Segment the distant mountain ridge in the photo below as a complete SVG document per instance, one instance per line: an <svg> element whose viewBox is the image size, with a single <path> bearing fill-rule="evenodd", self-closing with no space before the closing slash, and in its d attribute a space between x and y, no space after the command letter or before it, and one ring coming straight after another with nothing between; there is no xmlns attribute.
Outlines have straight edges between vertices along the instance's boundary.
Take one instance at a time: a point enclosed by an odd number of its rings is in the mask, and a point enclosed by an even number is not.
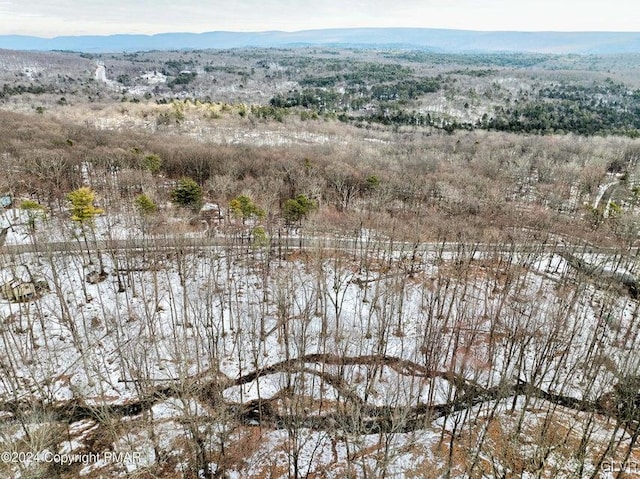
<svg viewBox="0 0 640 479"><path fill-rule="evenodd" d="M273 31L257 32L238 32L218 31L202 33L165 33L153 35L133 35L123 34L104 36L63 36L49 39L31 36L11 35L0 35L0 48L14 50L67 50L91 53L194 49L224 49L246 47L336 46L358 47L362 48L389 47L423 49L444 53L491 52L513 52L595 54L640 53L640 32L490 32L440 29L400 28L347 28L298 31L294 32Z"/></svg>

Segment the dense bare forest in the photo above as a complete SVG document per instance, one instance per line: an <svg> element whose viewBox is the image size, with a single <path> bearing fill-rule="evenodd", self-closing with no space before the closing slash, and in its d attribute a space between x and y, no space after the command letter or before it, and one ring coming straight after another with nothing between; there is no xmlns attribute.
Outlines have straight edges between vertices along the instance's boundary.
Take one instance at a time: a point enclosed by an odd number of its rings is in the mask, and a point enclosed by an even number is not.
<svg viewBox="0 0 640 479"><path fill-rule="evenodd" d="M636 56L448 55L406 51L292 49L137 53L113 55L0 52L0 296L0 473L7 477L274 478L335 478L632 477L639 471L638 272L640 110Z"/></svg>

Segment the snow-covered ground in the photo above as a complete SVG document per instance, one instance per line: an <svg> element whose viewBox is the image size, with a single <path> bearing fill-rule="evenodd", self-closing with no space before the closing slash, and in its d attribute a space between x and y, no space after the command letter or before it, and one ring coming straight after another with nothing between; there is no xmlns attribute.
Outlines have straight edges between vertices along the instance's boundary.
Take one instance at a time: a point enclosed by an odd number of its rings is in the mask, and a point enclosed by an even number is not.
<svg viewBox="0 0 640 479"><path fill-rule="evenodd" d="M18 417L6 404L26 400L51 406L73 404L93 409L92 421L83 416L63 427L65 434L46 443L56 453L93 450L97 436L113 450L135 454L136 460L117 464L104 458L68 469L81 478L111 470L127 473L170 465L177 478L195 465L198 439L205 442L212 472L224 468L230 477L286 477L304 470L325 477L412 477L430 462L444 468L443 438L468 420L473 411L499 410L509 404L513 412L549 408L544 398L523 396L508 389L522 382L540 390L597 404L625 374L634 374L638 367L637 302L618 288L580 277L560 254L421 250L410 262L406 253L303 251L282 259L262 249L243 250L218 246L194 253L177 250L96 252L78 254L32 253L0 256L2 279L38 277L47 281L50 290L37 299L20 303L0 300L0 366L0 403L9 419ZM472 391L486 391L486 397L453 414L420 413L421 427L408 426L418 410L447 404ZM346 418L353 417L375 424L381 411L393 411L394 429L356 433ZM134 233L126 224L104 217L96 227L97 235L129 236ZM17 423L4 419L2 441L8 450L16 449L24 433ZM31 433L60 423L45 416L35 419L30 415ZM129 405L149 401L133 412L100 412L102 406ZM590 255L583 259L610 269L620 262L606 256ZM86 277L102 268L108 273L104 281L93 284ZM29 240L21 226L9 237L11 243ZM10 464L6 470L16 478L28 472ZM268 404L263 412L250 413L260 403ZM609 438L606 424L597 431ZM499 401L494 397L499 388L505 388ZM248 448L240 455L240 442Z"/></svg>

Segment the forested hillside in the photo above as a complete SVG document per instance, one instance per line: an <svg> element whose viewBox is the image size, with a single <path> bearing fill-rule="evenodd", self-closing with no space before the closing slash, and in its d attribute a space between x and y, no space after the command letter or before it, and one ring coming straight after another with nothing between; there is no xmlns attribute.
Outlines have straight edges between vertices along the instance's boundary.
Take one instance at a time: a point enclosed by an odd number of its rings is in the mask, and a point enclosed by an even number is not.
<svg viewBox="0 0 640 479"><path fill-rule="evenodd" d="M638 58L534 54L448 55L407 50L302 49L101 54L0 52L0 476L15 478L472 478L497 477L582 478L634 476L640 464L638 318L639 305L640 157Z"/></svg>

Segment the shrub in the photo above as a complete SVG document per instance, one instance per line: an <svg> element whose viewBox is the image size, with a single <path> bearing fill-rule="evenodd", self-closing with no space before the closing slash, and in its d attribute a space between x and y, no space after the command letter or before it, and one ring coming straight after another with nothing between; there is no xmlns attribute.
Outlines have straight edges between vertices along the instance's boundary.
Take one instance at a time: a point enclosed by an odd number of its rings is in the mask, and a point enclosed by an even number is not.
<svg viewBox="0 0 640 479"><path fill-rule="evenodd" d="M162 159L158 155L154 154L150 154L143 157L141 161L141 165L144 170L148 171L153 174L158 174L162 166Z"/></svg>
<svg viewBox="0 0 640 479"><path fill-rule="evenodd" d="M253 247L264 247L269 245L269 238L263 226L257 226L251 230L251 239Z"/></svg>
<svg viewBox="0 0 640 479"><path fill-rule="evenodd" d="M366 191L372 191L377 189L380 185L380 179L375 175L371 175L366 178L365 183L365 187Z"/></svg>
<svg viewBox="0 0 640 479"><path fill-rule="evenodd" d="M141 214L146 215L152 214L156 212L158 208L151 198L144 194L139 194L134 200L135 205Z"/></svg>

